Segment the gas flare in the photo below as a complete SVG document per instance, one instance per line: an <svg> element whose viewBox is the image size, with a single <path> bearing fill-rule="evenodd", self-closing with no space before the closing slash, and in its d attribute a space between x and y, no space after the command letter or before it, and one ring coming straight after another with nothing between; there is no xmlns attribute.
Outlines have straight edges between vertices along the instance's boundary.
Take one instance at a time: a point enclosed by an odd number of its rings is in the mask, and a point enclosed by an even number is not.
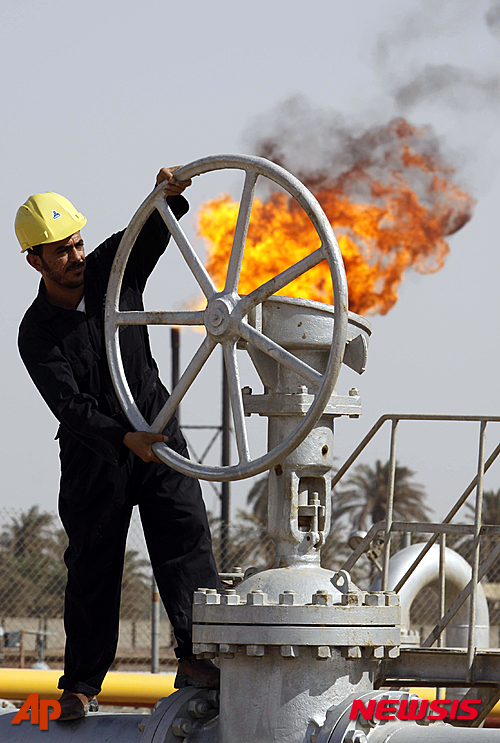
<svg viewBox="0 0 500 743"><path fill-rule="evenodd" d="M421 273L433 273L442 267L449 250L445 237L457 231L471 218L474 200L452 181L454 171L440 156L436 141L428 128L418 128L401 119L395 119L385 126L374 128L356 138L350 136L343 169L337 165L312 172L295 172L315 195L330 221L343 255L349 290L349 309L357 313L386 314L397 302L399 286L406 270L412 268ZM267 198L255 198L252 211L238 292L245 295L261 284L319 247L318 237L306 214L292 198L281 192L271 192ZM239 206L229 195L223 195L202 206L198 214L198 231L207 243L206 267L219 288L223 288ZM333 292L327 263L323 262L278 292L287 296L297 296L333 304ZM260 142L259 153L293 171L278 140L269 138Z"/></svg>

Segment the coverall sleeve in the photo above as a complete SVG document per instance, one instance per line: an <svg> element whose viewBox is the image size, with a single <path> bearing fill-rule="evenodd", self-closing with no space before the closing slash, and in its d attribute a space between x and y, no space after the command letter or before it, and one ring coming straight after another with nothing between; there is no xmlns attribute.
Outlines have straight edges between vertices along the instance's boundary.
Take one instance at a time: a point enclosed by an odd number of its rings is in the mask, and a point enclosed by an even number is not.
<svg viewBox="0 0 500 743"><path fill-rule="evenodd" d="M140 292L144 291L149 276L166 248L170 238L170 234L166 225L159 212L155 209L142 228L137 238L128 260L125 272L124 285L133 285ZM111 236L93 252L94 259L102 275L109 275L114 258L124 232L124 230ZM167 201L176 219L180 219L189 209L189 205L186 199L181 195L167 197Z"/></svg>
<svg viewBox="0 0 500 743"><path fill-rule="evenodd" d="M21 357L35 385L52 412L65 429L81 442L107 461L116 465L121 464L127 451L122 442L125 435L131 429L124 426L118 421L99 411L97 400L90 394L81 392L76 381L69 363L58 346L53 343L49 337L42 337L39 332L36 338L25 337L19 345Z"/></svg>

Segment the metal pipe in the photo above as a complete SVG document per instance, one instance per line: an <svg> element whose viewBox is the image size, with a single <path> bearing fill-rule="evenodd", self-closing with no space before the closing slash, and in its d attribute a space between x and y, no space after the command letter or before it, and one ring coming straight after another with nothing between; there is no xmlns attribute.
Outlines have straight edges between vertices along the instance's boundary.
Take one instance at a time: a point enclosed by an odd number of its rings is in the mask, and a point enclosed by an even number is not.
<svg viewBox="0 0 500 743"><path fill-rule="evenodd" d="M451 619L457 612L469 596L472 586L472 578L447 611L443 618L438 623L429 636L422 644L422 647L431 647L433 643L444 627L448 625ZM500 553L500 542L498 542L494 549L490 553L487 558L479 567L478 580L480 581L496 560Z"/></svg>
<svg viewBox="0 0 500 743"><path fill-rule="evenodd" d="M433 584L437 587L439 579L439 548L435 546L426 555L419 568L404 585L400 591L401 609L401 624L403 628L408 626L410 608L417 595L426 587ZM471 579L471 567L459 554L446 547L446 601L451 604ZM396 553L391 559L389 565L388 590L394 590L394 586L398 584L400 577L422 549L422 544L417 544ZM463 605L448 626L447 642L450 647L467 647L468 641L469 612ZM476 629L477 647L489 648L489 611L483 588L479 583L476 611ZM378 575L369 590L380 590L381 580Z"/></svg>
<svg viewBox="0 0 500 743"><path fill-rule="evenodd" d="M446 572L446 534L440 534L439 555L439 617L441 620L446 611L445 594ZM437 643L438 647L444 647L444 631L439 636Z"/></svg>
<svg viewBox="0 0 500 743"><path fill-rule="evenodd" d="M475 729L472 735L469 727L458 727L447 724L419 725L415 723L408 723L399 722L385 724L369 736L370 743L393 743L469 743L473 740L479 743L498 743L498 731L491 729ZM364 739L359 737L359 741Z"/></svg>
<svg viewBox="0 0 500 743"><path fill-rule="evenodd" d="M50 720L48 724L48 730L42 730L35 724L30 724L28 720L23 721L19 726L10 724L18 710L0 709L0 738L3 743L26 743L50 741L50 743L67 743L68 739L73 743L98 743L104 741L119 741L125 743L140 743L143 735L143 729L151 715L114 713L92 713L83 720L71 722L61 722Z"/></svg>
<svg viewBox="0 0 500 743"><path fill-rule="evenodd" d="M484 478L485 454L486 430L487 421L481 421L480 427L479 444L477 487L475 510L474 531L474 548L472 570L472 587L470 605L470 615L468 645L468 663L469 675L471 674L474 660L475 644L475 632L478 576L479 570L480 546L480 536L482 521L483 488Z"/></svg>
<svg viewBox="0 0 500 743"><path fill-rule="evenodd" d="M396 466L396 453L397 443L398 421L393 419L391 433L390 454L387 491L386 529L385 534L383 563L382 584L382 590L386 592L387 588L392 531L393 510Z"/></svg>
<svg viewBox="0 0 500 743"><path fill-rule="evenodd" d="M439 618L442 619L446 610L446 596L445 592L446 578L446 534L442 533L439 540ZM436 699L442 699L446 698L446 687L436 687ZM437 645L439 648L443 648L445 644L444 629L439 636L437 641Z"/></svg>
<svg viewBox="0 0 500 743"><path fill-rule="evenodd" d="M179 380L180 374L180 329L177 327L171 327L171 363L172 367L171 372L171 380L172 390L175 388ZM176 413L179 424L180 422L180 404L178 405Z"/></svg>
<svg viewBox="0 0 500 743"><path fill-rule="evenodd" d="M220 563L219 568L221 572L225 572L229 571L228 556L229 530L230 514L230 481L223 481L221 484L221 516L220 539ZM229 387L225 368L224 359L222 365L222 428L221 463L222 467L230 465L230 398Z"/></svg>
<svg viewBox="0 0 500 743"><path fill-rule="evenodd" d="M160 697L168 696L175 691L173 684L176 675L172 673L153 675L146 673L108 672L104 680L101 692L98 697L100 704L109 705L140 707L153 707ZM21 700L26 698L31 693L38 693L42 699L58 699L61 693L57 686L59 679L63 672L59 670L7 669L0 669L0 698Z"/></svg>
<svg viewBox="0 0 500 743"><path fill-rule="evenodd" d="M442 524L447 524L451 521L477 485L477 474L447 515L443 520ZM484 472L486 472L496 459L500 453L500 443L495 449L488 459L484 467ZM420 556L419 555L419 560L423 559L423 558L438 539L438 534L436 533L430 538ZM411 566L405 575L401 579L395 589L397 593L404 583L409 577L418 564L418 562L413 566Z"/></svg>
<svg viewBox="0 0 500 743"><path fill-rule="evenodd" d="M377 421L349 457L340 468L332 480L332 489L336 485L372 439L385 422L389 420L435 421L448 422L458 421L465 422L477 422L481 421L500 422L500 417L496 416L478 416L436 415L412 414L384 414ZM500 452L500 443L493 453L490 458L496 458Z"/></svg>
<svg viewBox="0 0 500 743"><path fill-rule="evenodd" d="M340 468L332 480L332 490L340 480L386 421L414 420L427 421L459 421L468 422L477 421L484 422L488 421L499 422L500 418L496 416L464 416L442 415L407 415L387 414L380 417L357 447ZM426 546L417 558L417 562L409 568L394 590L398 593L402 586L408 579L417 566L438 539L438 532L429 539ZM464 503L477 484L477 474L442 522L449 523ZM500 453L500 443L492 453L484 466L484 473L488 470ZM351 567L362 553L362 547L356 557L352 554L349 560ZM344 565L342 569L350 570Z"/></svg>
<svg viewBox="0 0 500 743"><path fill-rule="evenodd" d="M151 617L151 673L155 674L159 673L159 655L160 633L160 596L154 575L152 578L152 594Z"/></svg>

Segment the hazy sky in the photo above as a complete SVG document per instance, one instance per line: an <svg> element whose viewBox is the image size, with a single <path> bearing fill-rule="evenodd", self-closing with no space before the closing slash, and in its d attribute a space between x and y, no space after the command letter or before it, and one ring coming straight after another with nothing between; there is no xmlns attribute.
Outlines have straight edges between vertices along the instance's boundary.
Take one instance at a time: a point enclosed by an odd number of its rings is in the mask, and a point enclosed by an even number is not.
<svg viewBox="0 0 500 743"><path fill-rule="evenodd" d="M0 506L25 508L37 502L45 509L55 510L58 488L57 425L29 379L17 353L17 325L37 292L38 277L20 254L12 227L16 209L32 193L51 190L65 194L89 218L83 234L88 250L126 224L153 185L158 167L189 162L204 155L249 152L278 106L297 94L324 117L341 115L354 132L404 114L411 123L432 126L446 155L458 170L457 179L478 201L471 222L450 239L451 252L442 271L434 275L408 274L398 302L388 316L371 318L373 333L367 370L362 378L344 368L338 392L359 387L365 411L361 420L342 420L337 429L337 455L339 464L383 412L500 414L498 323L498 219L500 199L498 112L500 107L500 4L464 1L356 0L348 4L337 0L226 2L134 2L29 0L2 6L0 27L2 166L0 216L5 270L1 298L3 439L1 453L3 479ZM478 424L401 424L399 460L417 471L417 479L426 485L430 504L441 516L475 473ZM193 288L171 248L148 288L148 308L179 307L193 295ZM219 422L217 362L208 371L213 375L182 409L184 423ZM192 209L182 222L194 240L196 212L201 203L227 189L237 197L239 178L232 174L199 178L188 194ZM153 344L165 382L169 385L169 331L154 333ZM368 462L388 457L388 430L363 458ZM182 360L185 365L202 337L189 330L183 336ZM497 444L499 424L490 424L488 452ZM242 505L248 482L234 487L236 505ZM203 486L209 508L219 508L210 485ZM487 487L500 488L499 467L487 479ZM314 149L315 130L308 132L308 148Z"/></svg>

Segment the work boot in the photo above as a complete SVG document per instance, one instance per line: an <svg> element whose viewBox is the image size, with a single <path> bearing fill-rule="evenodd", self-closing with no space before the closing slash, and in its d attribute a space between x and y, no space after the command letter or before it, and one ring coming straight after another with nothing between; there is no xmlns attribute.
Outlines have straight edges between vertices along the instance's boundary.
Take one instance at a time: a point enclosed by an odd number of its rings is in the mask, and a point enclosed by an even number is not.
<svg viewBox="0 0 500 743"><path fill-rule="evenodd" d="M180 689L188 686L192 686L198 688L218 688L220 684L220 671L210 660L204 659L198 659L193 655L179 661L176 677L174 683L175 688Z"/></svg>
<svg viewBox="0 0 500 743"><path fill-rule="evenodd" d="M99 707L98 702L95 696L89 697L82 693L72 692L65 689L59 699L61 710L61 714L58 720L63 721L72 720L82 718L89 712L93 712L98 711Z"/></svg>

